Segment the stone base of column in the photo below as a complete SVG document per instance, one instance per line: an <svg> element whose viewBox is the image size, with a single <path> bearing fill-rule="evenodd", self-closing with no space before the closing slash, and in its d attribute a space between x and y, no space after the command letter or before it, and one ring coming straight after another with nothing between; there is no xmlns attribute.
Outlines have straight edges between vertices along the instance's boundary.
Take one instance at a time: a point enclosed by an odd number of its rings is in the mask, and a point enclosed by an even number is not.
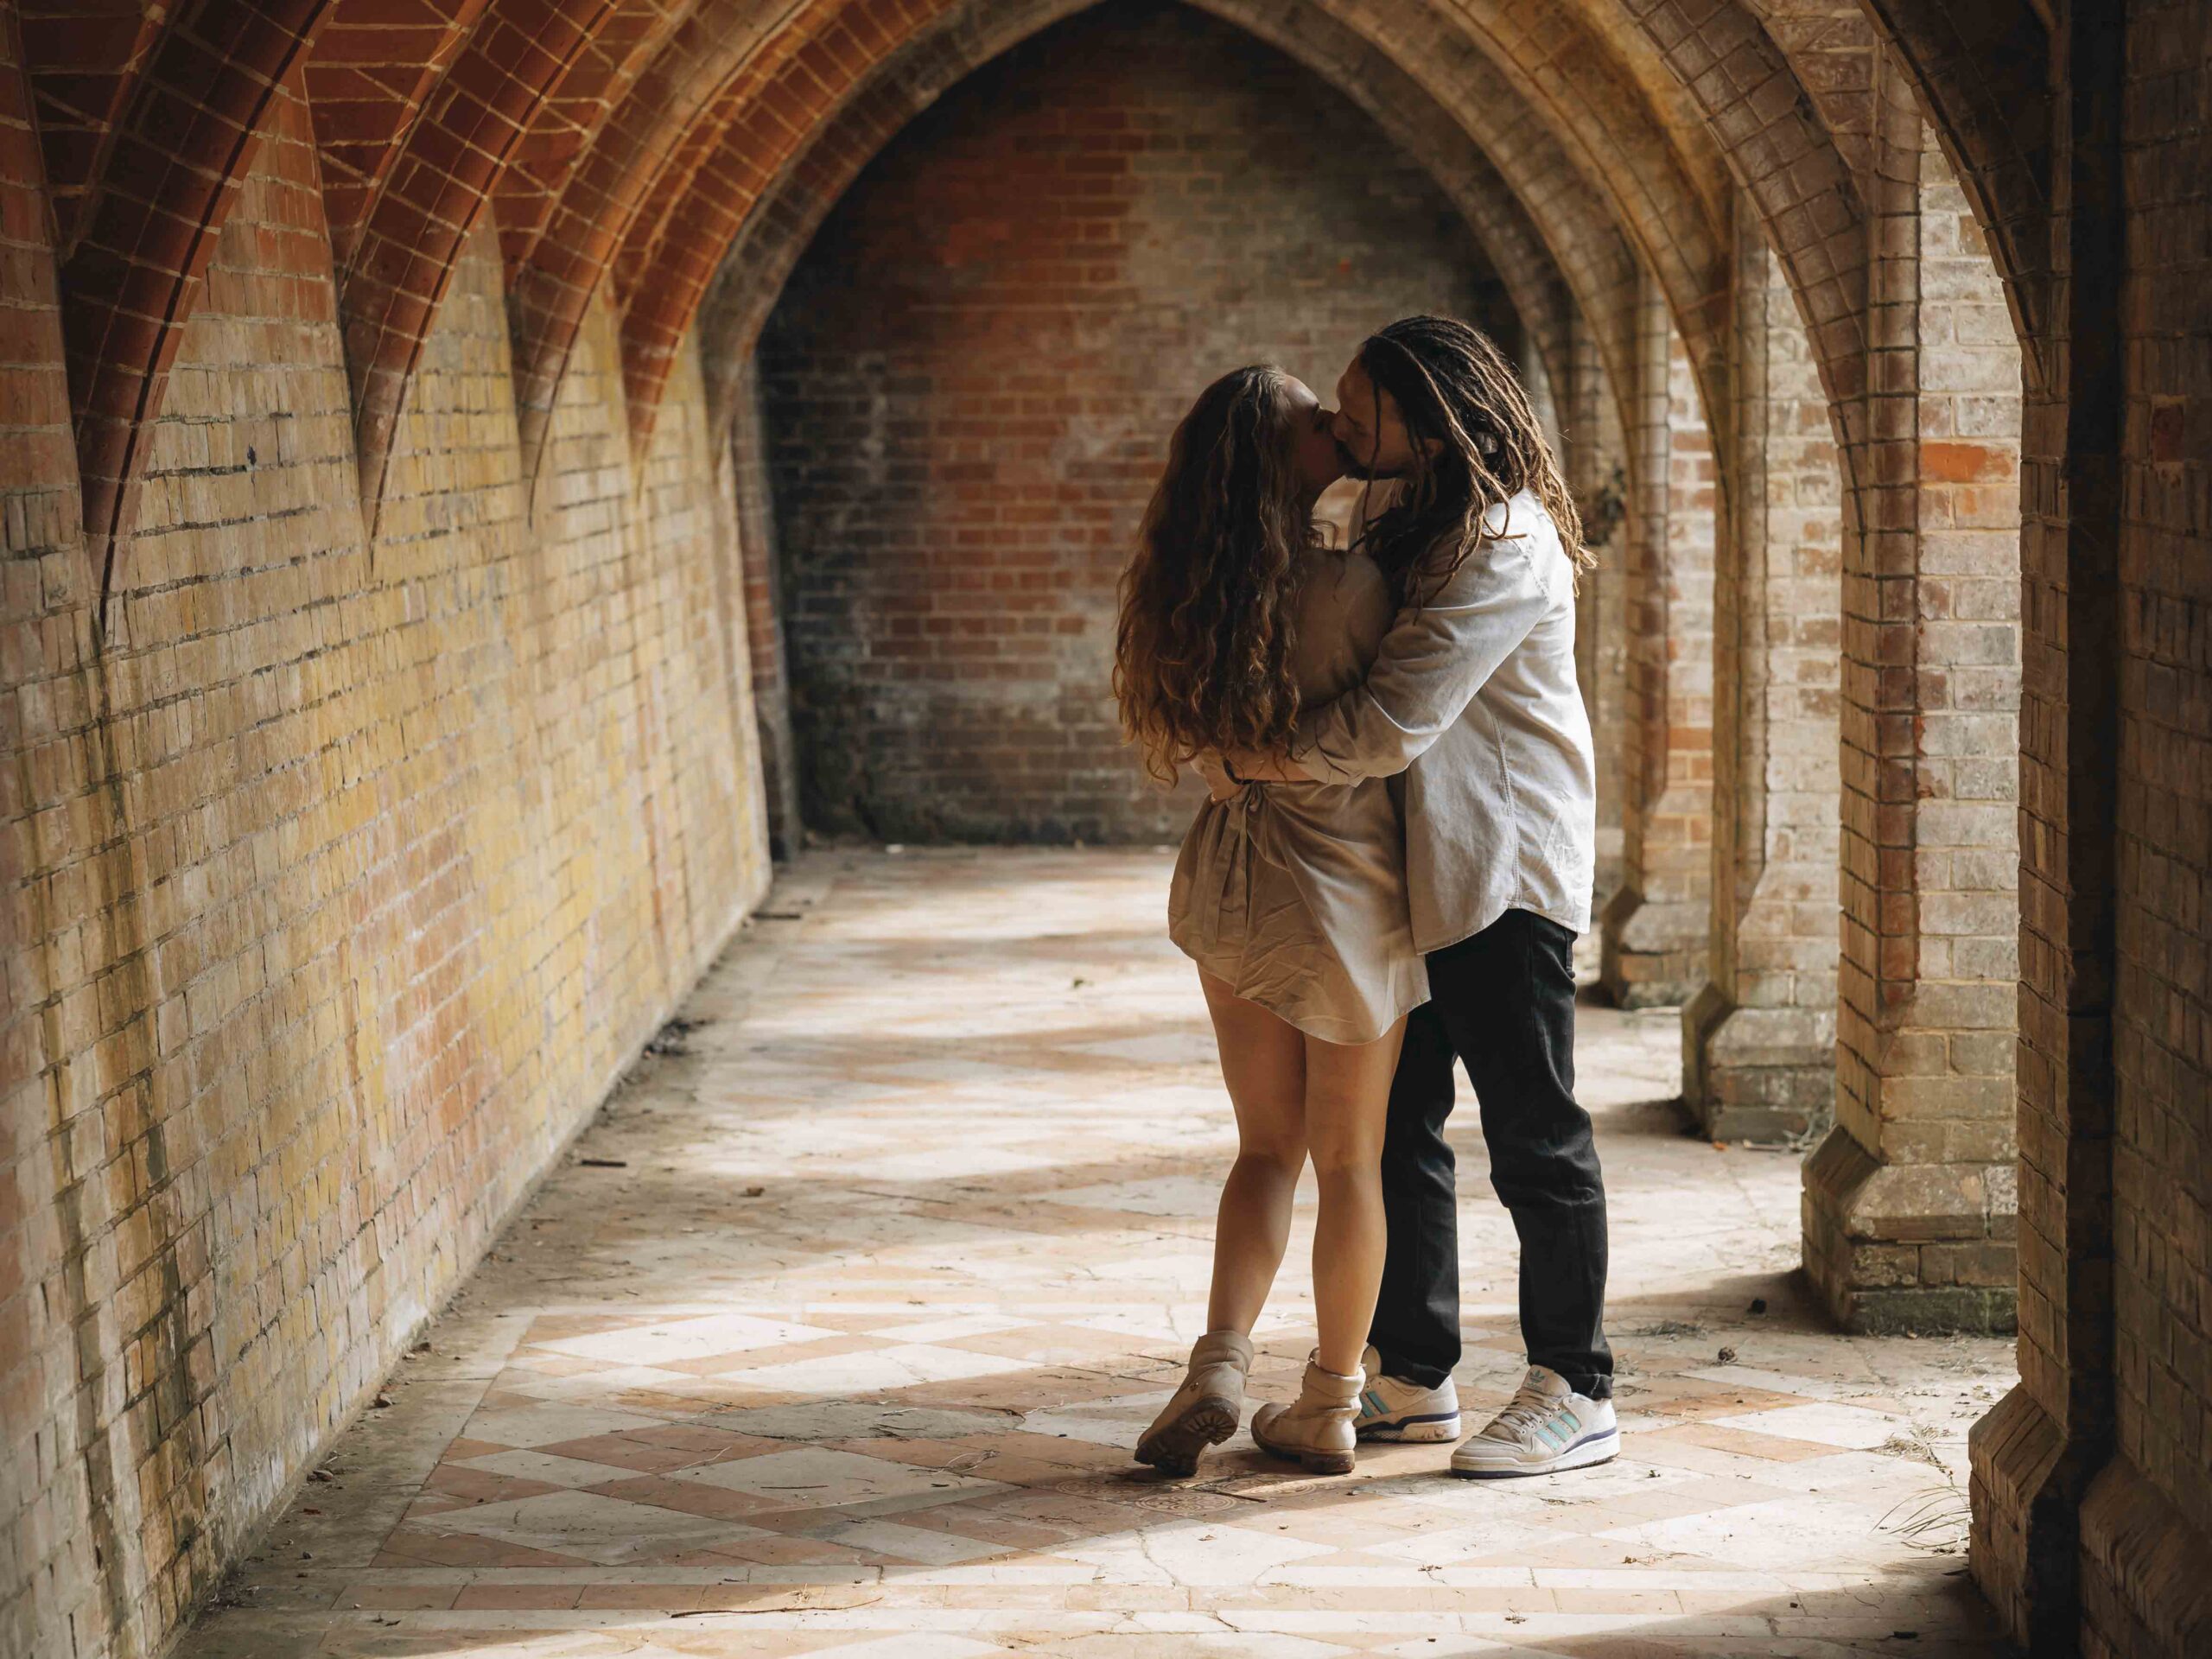
<svg viewBox="0 0 2212 1659"><path fill-rule="evenodd" d="M2085 1656L2088 1659L2172 1659L2212 1652L2212 1541L2123 1455L2105 1462L2109 1439L2071 1440L2024 1385L2016 1387L1971 1430L1972 1573L2009 1638L2032 1656Z"/></svg>
<svg viewBox="0 0 2212 1659"><path fill-rule="evenodd" d="M1803 1169L1802 1233L1805 1269L1833 1318L1846 1330L1863 1333L2010 1333L2017 1324L2017 1169L2010 1164L1880 1164L1841 1126L1831 1129Z"/></svg>
<svg viewBox="0 0 2212 1659"><path fill-rule="evenodd" d="M2081 1574L2081 1654L2087 1659L2177 1659L2212 1653L2212 1538L2198 1529L2164 1493L2123 1455L2108 1463L2092 1482L2080 1512Z"/></svg>
<svg viewBox="0 0 2212 1659"><path fill-rule="evenodd" d="M1601 918L1615 898L1624 880L1624 865L1622 834L1618 828L1601 828L1598 832L1593 886L1594 913Z"/></svg>
<svg viewBox="0 0 2212 1659"><path fill-rule="evenodd" d="M1600 986L1618 1007L1634 1008L1685 1003L1705 982L1710 921L1705 901L1651 902L1632 887L1623 887L1607 905L1600 925L1603 947Z"/></svg>
<svg viewBox="0 0 2212 1659"><path fill-rule="evenodd" d="M1970 1430L1971 1572L2010 1639L2026 1649L2038 1630L2050 1634L2052 1649L2070 1654L2078 1626L2079 1503L2099 1452L2069 1442L2064 1433L2024 1385L2017 1385Z"/></svg>
<svg viewBox="0 0 2212 1659"><path fill-rule="evenodd" d="M1718 987L1708 981L1683 1009L1683 1107L1708 1140L1770 1144L1802 1141L1826 1132L1833 1122L1835 1083L1834 1020L1832 1009L1736 1007Z"/></svg>
<svg viewBox="0 0 2212 1659"><path fill-rule="evenodd" d="M779 716L763 707L757 715L771 855L779 861L791 858L804 848L804 829L799 798L798 756L787 715Z"/></svg>

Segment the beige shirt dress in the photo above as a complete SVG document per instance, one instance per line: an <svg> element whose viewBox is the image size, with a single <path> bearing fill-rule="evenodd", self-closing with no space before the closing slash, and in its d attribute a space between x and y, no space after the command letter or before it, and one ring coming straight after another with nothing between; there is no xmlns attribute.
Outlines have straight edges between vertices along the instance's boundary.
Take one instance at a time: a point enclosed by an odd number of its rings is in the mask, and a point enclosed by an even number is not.
<svg viewBox="0 0 2212 1659"><path fill-rule="evenodd" d="M1227 800L1203 804L1182 843L1170 893L1170 937L1202 968L1300 1030L1327 1042L1357 1045L1376 1040L1429 995L1425 969L1411 934L1402 818L1385 779L1347 782L1254 783ZM1300 597L1295 670L1301 700L1309 708L1338 697L1363 683L1395 610L1389 582L1367 556L1318 550Z"/></svg>

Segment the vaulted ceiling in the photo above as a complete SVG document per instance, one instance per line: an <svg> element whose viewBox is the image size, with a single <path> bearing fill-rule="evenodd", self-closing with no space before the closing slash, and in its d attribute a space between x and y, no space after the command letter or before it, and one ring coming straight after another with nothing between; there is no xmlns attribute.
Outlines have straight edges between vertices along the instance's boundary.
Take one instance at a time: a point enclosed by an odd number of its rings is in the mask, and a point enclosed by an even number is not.
<svg viewBox="0 0 2212 1659"><path fill-rule="evenodd" d="M648 442L672 360L734 249L773 272L724 274L717 337L742 349L795 250L792 236L909 114L969 68L1076 9L1082 0L21 0L22 30L62 253L66 339L88 528L96 550L128 537L145 435L214 245L272 102L288 85L306 92L321 153L366 512L374 523L396 422L467 238L490 216L504 257L526 470L533 468L569 356L595 294L618 315L633 441ZM1851 0L1198 0L1334 79L1439 175L1491 251L1541 341L1566 293L1613 362L1626 350L1619 321L1639 262L1653 272L1690 353L1710 418L1725 418L1724 350L1738 188L1789 276L1833 397L1854 396L1866 373L1870 184L1878 186L1879 53L1904 66L1933 109L1993 237L2024 320L2036 303L2036 251L2007 235L2042 207L2036 149L2044 23L2025 1Z"/></svg>

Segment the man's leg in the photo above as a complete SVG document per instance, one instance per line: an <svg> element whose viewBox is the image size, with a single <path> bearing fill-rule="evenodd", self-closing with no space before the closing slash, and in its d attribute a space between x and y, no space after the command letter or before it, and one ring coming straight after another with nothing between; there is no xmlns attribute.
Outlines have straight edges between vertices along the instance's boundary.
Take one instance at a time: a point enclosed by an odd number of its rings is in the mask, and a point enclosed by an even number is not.
<svg viewBox="0 0 2212 1659"><path fill-rule="evenodd" d="M1411 1013L1392 1085L1381 1166L1388 1233L1384 1271L1370 1335L1388 1375L1435 1389L1442 1385L1460 1357L1454 1157L1443 1132L1454 1100L1453 1050L1434 1003Z"/></svg>
<svg viewBox="0 0 2212 1659"><path fill-rule="evenodd" d="M1485 931L1427 957L1435 1011L1476 1088L1495 1191L1512 1215L1520 1242L1520 1321L1529 1360L1560 1374L1576 1392L1600 1401L1611 1396L1613 1363L1602 1325L1608 1249L1605 1191L1589 1116L1573 1099L1573 936L1567 928L1529 912L1512 910Z"/></svg>

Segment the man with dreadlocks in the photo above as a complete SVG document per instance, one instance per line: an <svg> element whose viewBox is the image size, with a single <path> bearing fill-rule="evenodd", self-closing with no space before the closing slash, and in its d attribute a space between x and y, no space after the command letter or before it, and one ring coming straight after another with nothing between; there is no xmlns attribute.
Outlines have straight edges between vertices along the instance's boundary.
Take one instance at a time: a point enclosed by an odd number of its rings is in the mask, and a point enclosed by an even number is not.
<svg viewBox="0 0 2212 1659"><path fill-rule="evenodd" d="M1487 336L1457 320L1422 316L1397 321L1366 340L1339 382L1335 431L1348 471L1370 481L1360 543L1393 582L1402 607L1363 686L1301 715L1287 754L1225 756L1231 778L1338 782L1393 776L1402 788L1414 942L1425 955L1433 999L1410 1014L1389 1106L1382 1168L1389 1243L1357 1431L1369 1440L1449 1440L1460 1430L1452 1371L1460 1356L1453 1155L1442 1131L1453 1103L1455 1056L1474 1084L1496 1191L1512 1215L1521 1246L1520 1316L1530 1368L1513 1400L1453 1453L1452 1472L1473 1478L1534 1475L1606 1461L1619 1449L1602 1307L1608 1255L1605 1198L1589 1117L1573 1097L1573 941L1589 925L1594 860L1594 762L1573 658L1576 577L1588 562L1573 505L1516 376Z"/></svg>

